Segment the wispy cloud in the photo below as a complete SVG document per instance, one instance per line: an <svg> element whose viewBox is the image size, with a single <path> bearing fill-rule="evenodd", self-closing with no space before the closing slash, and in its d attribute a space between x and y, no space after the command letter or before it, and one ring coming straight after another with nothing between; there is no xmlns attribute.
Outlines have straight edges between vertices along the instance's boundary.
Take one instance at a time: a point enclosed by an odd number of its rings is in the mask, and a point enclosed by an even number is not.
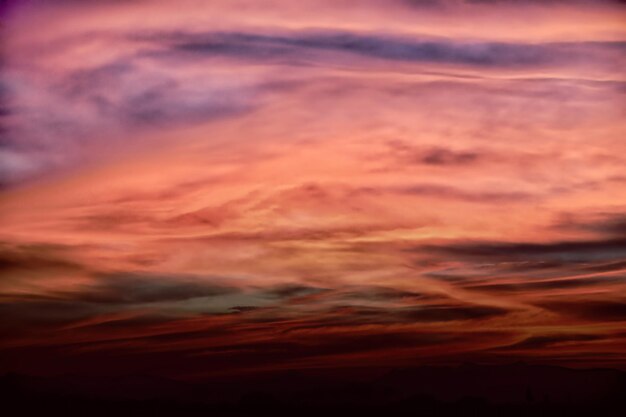
<svg viewBox="0 0 626 417"><path fill-rule="evenodd" d="M390 36L341 32L323 32L267 35L266 34L217 32L201 34L176 34L170 37L171 49L177 51L210 57L223 55L247 59L262 59L278 60L287 63L291 60L304 63L321 59L318 53L335 53L359 56L374 59L397 61L442 63L483 67L499 67L503 68L534 67L579 63L586 62L590 55L613 57L617 59L624 46L624 42L587 42L532 44L522 44L498 42L472 42L441 39L415 39Z"/></svg>
<svg viewBox="0 0 626 417"><path fill-rule="evenodd" d="M344 366L400 366L417 361L457 362L471 356L491 360L511 358L595 365L601 352L613 366L622 364L625 278L624 187L624 8L616 2L409 0L345 2L331 0L212 1L105 1L66 1L12 2L4 30L0 83L0 293L2 373L13 366L45 372L96 371L106 362L112 373L159 368L165 374L186 377L203 373Z"/></svg>

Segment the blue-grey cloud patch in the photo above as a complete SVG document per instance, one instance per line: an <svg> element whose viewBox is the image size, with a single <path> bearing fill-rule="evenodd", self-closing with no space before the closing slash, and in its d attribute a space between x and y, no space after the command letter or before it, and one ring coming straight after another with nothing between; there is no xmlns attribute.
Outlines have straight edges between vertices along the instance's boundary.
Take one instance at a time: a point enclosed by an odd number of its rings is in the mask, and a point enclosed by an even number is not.
<svg viewBox="0 0 626 417"><path fill-rule="evenodd" d="M59 74L51 75L44 83L37 75L26 72L14 72L5 79L11 88L1 89L3 100L0 109L0 182L9 185L96 158L99 153L91 148L113 147L118 146L139 132L149 129L163 129L194 124L241 115L256 109L262 92L258 86L234 80L230 76L210 73L196 77L186 77L175 68L162 64L153 68L133 56L120 58L96 67L75 69Z"/></svg>
<svg viewBox="0 0 626 417"><path fill-rule="evenodd" d="M205 64L203 59L216 57L241 66L259 63L295 68L301 65L329 65L368 66L372 62L452 65L461 67L527 69L554 65L558 68L577 64L618 68L624 49L624 42L586 42L535 44L492 42L472 42L450 39L323 30L282 32L271 34L236 32L175 32L137 33L120 37L129 42L130 51L98 66L88 67L80 63L62 73L42 77L36 68L26 71L12 69L2 76L0 91L0 184L12 184L97 158L100 151L90 149L91 143L118 145L141 129L162 129L243 115L261 106L266 93L287 93L294 80L274 81L264 79L243 81L238 75L212 70L212 63L206 62L206 71L190 76L184 69ZM422 163L436 166L473 163L482 156L469 151L456 151L442 148L428 150L420 159Z"/></svg>
<svg viewBox="0 0 626 417"><path fill-rule="evenodd" d="M170 45L170 50L200 56L224 56L256 60L267 59L301 63L313 60L332 59L319 54L331 53L392 61L450 64L483 67L518 68L591 62L593 57L613 57L616 66L625 47L624 42L583 42L534 44L530 43L482 42L459 41L447 39L425 39L385 35L330 31L316 31L274 34L264 34L237 32L183 33L158 36L154 35L147 38Z"/></svg>
<svg viewBox="0 0 626 417"><path fill-rule="evenodd" d="M111 274L102 274L95 283L73 294L78 300L91 303L116 304L148 303L174 301L185 301L193 298L210 297L233 294L240 292L239 288L212 283L210 279L205 279L198 277L128 273L115 273Z"/></svg>
<svg viewBox="0 0 626 417"><path fill-rule="evenodd" d="M61 94L71 100L78 100L90 105L101 115L117 122L132 126L136 125L159 126L175 123L189 123L236 114L250 109L253 105L246 99L251 96L251 92L246 90L245 86L228 86L227 80L219 79L211 80L210 76L194 85L177 77L175 71L169 71L165 68L161 71L151 70L131 61L119 61L93 69L79 70L71 74L57 86Z"/></svg>
<svg viewBox="0 0 626 417"><path fill-rule="evenodd" d="M211 313L228 312L228 306L224 306L224 299L232 298L234 302L245 301L245 297L240 297L241 291L238 287L226 285L211 277L197 277L186 275L164 275L144 273L120 272L94 274L92 282L71 290L53 291L44 296L23 296L19 294L8 294L0 292L0 312L3 318L0 328L0 332L9 333L20 333L23 326L33 330L70 324L114 312L150 309L160 309L160 320L183 315L193 315L205 312ZM77 268L72 264L63 262L55 258L39 254L37 257L32 256L12 257L3 265L12 268L25 268L24 264L30 260L33 268Z"/></svg>

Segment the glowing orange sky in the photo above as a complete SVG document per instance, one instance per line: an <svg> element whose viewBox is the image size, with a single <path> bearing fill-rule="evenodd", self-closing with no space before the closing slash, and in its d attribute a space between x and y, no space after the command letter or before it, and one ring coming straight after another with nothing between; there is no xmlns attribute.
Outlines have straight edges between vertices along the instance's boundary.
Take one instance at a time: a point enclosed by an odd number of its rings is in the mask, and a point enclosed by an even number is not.
<svg viewBox="0 0 626 417"><path fill-rule="evenodd" d="M112 372L152 369L160 362L163 374L182 376L261 369L357 366L377 361L389 365L470 360L498 361L513 358L563 364L624 366L626 359L626 156L625 91L626 10L616 2L414 1L268 1L167 1L93 2L32 0L12 3L3 16L4 62L1 79L0 190L0 294L2 370L49 372L98 368L103 357Z"/></svg>

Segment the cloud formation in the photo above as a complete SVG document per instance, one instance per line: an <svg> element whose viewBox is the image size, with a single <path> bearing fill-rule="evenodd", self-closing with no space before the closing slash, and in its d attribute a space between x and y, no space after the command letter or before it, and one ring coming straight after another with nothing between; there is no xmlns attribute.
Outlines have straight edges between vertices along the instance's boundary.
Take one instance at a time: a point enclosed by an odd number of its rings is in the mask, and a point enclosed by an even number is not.
<svg viewBox="0 0 626 417"><path fill-rule="evenodd" d="M624 49L624 42L601 42L555 43L539 45L496 42L477 43L452 41L441 39L423 40L361 34L324 32L295 34L291 36L279 34L275 35L263 35L243 33L227 33L217 32L205 34L175 35L172 48L178 51L210 56L223 55L247 59L312 60L317 59L316 52L333 52L370 58L397 61L443 63L483 67L512 68L550 65L579 62L591 54L617 54Z"/></svg>
<svg viewBox="0 0 626 417"><path fill-rule="evenodd" d="M188 378L218 373L375 366L388 367L437 362L449 364L470 360L533 362L624 367L623 336L626 281L625 199L624 52L624 7L612 1L385 1L338 2L333 0L269 1L158 2L153 0L78 2L12 2L3 30L0 108L0 370L49 373L98 372L124 373L157 369L161 375Z"/></svg>

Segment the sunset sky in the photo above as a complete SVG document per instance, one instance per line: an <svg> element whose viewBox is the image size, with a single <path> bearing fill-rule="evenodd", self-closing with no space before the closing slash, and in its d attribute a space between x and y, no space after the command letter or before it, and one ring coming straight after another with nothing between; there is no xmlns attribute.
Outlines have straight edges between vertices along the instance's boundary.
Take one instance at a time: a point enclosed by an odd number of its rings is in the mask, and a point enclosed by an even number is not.
<svg viewBox="0 0 626 417"><path fill-rule="evenodd" d="M214 0L97 0L12 0L1 9L0 112L0 372L113 374L147 372L181 379L285 369L326 369L472 362L499 363L517 361L586 367L603 366L626 369L626 7L619 1L409 0Z"/></svg>

